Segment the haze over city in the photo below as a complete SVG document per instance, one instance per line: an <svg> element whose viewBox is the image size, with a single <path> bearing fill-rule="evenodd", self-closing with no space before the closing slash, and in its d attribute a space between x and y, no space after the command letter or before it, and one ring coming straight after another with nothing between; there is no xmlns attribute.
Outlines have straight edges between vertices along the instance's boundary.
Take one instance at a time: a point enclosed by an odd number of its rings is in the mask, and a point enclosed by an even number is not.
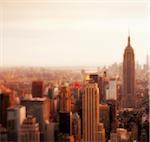
<svg viewBox="0 0 150 142"><path fill-rule="evenodd" d="M0 4L1 14L0 18L1 42L0 50L1 52L1 58L0 62L1 66L59 66L98 65L107 65L116 62L120 63L124 60L122 56L127 43L128 31L130 31L131 40L131 44L134 49L135 55L135 60L142 64L146 63L147 47L147 34L148 25L147 8L147 1L143 0L134 0L104 1L98 0L94 1L76 0L69 1L63 0L59 1L45 0L10 0L0 0L1 6Z"/></svg>

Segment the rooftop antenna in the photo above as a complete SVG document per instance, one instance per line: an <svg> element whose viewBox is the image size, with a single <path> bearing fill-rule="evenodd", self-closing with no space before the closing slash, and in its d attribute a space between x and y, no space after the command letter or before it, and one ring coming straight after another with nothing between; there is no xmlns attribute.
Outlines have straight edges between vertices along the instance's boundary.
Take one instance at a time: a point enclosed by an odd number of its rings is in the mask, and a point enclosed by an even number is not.
<svg viewBox="0 0 150 142"><path fill-rule="evenodd" d="M130 31L128 27L128 46L130 46Z"/></svg>

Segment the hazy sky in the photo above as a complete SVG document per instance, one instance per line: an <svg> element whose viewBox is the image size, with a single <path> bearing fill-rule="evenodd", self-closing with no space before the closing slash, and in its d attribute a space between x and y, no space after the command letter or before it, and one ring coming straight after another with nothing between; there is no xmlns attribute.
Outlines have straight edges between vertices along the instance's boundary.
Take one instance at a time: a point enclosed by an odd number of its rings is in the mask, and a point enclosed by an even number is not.
<svg viewBox="0 0 150 142"><path fill-rule="evenodd" d="M112 0L0 0L0 21L1 21L0 25L1 37L0 39L1 65L7 66L12 65L56 66L60 66L93 65L106 65L116 62L122 62L124 49L127 45L128 27L130 30L131 40L131 44L135 52L135 60L144 63L146 62L147 46L147 30L148 24L147 13L147 0L120 0L116 1Z"/></svg>

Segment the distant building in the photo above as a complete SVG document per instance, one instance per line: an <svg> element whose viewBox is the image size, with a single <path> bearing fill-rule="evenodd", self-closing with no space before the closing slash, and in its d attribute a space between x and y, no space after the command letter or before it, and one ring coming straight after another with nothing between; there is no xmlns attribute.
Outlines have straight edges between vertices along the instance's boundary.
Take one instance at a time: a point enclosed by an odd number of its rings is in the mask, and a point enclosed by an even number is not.
<svg viewBox="0 0 150 142"><path fill-rule="evenodd" d="M123 93L124 97L123 101L124 99L123 107L127 108L131 108L135 106L134 101L135 103L134 99L135 91L135 66L134 51L132 47L131 48L130 40L130 36L128 36L128 43L127 47L126 47L124 52L123 67Z"/></svg>
<svg viewBox="0 0 150 142"><path fill-rule="evenodd" d="M36 121L36 118L31 116L26 116L28 117L24 120L22 126L21 124L20 135L20 142L40 142L40 136L39 125Z"/></svg>
<svg viewBox="0 0 150 142"><path fill-rule="evenodd" d="M89 74L89 76L90 80L96 83L100 82L99 81L99 77L97 73L93 73Z"/></svg>
<svg viewBox="0 0 150 142"><path fill-rule="evenodd" d="M110 79L108 85L109 87L107 91L108 91L106 95L106 99L109 100L117 100L117 83L115 78L111 78L113 79Z"/></svg>
<svg viewBox="0 0 150 142"><path fill-rule="evenodd" d="M8 137L8 141L11 141L16 142L20 141L19 138L20 129L23 122L26 117L26 110L25 106L18 105L18 106L11 107L7 109L7 123Z"/></svg>
<svg viewBox="0 0 150 142"><path fill-rule="evenodd" d="M32 84L32 94L33 98L36 97L43 97L43 82L41 81L33 81Z"/></svg>
<svg viewBox="0 0 150 142"><path fill-rule="evenodd" d="M101 104L106 104L106 98L107 100L106 96L107 97L106 95L108 94L109 82L106 71L104 71L103 76L99 76L98 87L99 87L100 101Z"/></svg>
<svg viewBox="0 0 150 142"><path fill-rule="evenodd" d="M82 116L83 132L83 138L84 142L97 142L98 140L98 132L99 116L99 89L97 83L87 83L86 85L85 83L84 91L84 95L82 97Z"/></svg>

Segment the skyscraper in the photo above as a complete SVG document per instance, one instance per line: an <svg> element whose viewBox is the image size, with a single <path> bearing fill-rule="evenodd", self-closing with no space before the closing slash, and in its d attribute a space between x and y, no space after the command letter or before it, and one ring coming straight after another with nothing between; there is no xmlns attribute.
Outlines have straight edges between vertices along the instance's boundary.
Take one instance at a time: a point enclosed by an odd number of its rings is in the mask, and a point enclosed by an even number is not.
<svg viewBox="0 0 150 142"><path fill-rule="evenodd" d="M71 110L71 93L69 87L68 87L64 85L64 86L61 87L60 92L60 101L59 99L60 103L60 111L65 112L70 112Z"/></svg>
<svg viewBox="0 0 150 142"><path fill-rule="evenodd" d="M18 106L9 107L7 110L7 123L8 137L8 141L12 141L17 142L21 141L19 139L20 129L23 122L26 117L26 110L25 106L18 105Z"/></svg>
<svg viewBox="0 0 150 142"><path fill-rule="evenodd" d="M47 98L33 98L31 99L25 99L21 100L21 104L26 107L27 113L27 115L31 115L36 118L36 119L39 124L40 136L40 140L43 141L44 141L45 136L44 138L45 124L48 120L49 122L49 114L50 110L49 101Z"/></svg>
<svg viewBox="0 0 150 142"><path fill-rule="evenodd" d="M20 130L20 138L21 142L40 142L40 136L39 125L36 121L36 118L32 116L28 115L30 116L26 116L28 117L24 120Z"/></svg>
<svg viewBox="0 0 150 142"><path fill-rule="evenodd" d="M32 84L32 96L35 97L42 97L43 95L43 82L41 81L33 81Z"/></svg>
<svg viewBox="0 0 150 142"><path fill-rule="evenodd" d="M99 91L97 83L94 83L93 82L85 84L84 90L84 94L82 100L82 116L83 132L83 138L84 142L97 142L98 140L98 134L99 118Z"/></svg>
<svg viewBox="0 0 150 142"><path fill-rule="evenodd" d="M15 102L15 92L12 90L6 87L7 86L0 85L0 123L5 129L7 126L7 108L12 107L10 106L14 106Z"/></svg>
<svg viewBox="0 0 150 142"><path fill-rule="evenodd" d="M134 107L134 100L133 100L135 93L135 67L134 52L133 48L131 47L130 40L130 36L128 36L128 43L126 48L125 49L124 53L123 68L123 90L124 100L123 107L129 108Z"/></svg>

